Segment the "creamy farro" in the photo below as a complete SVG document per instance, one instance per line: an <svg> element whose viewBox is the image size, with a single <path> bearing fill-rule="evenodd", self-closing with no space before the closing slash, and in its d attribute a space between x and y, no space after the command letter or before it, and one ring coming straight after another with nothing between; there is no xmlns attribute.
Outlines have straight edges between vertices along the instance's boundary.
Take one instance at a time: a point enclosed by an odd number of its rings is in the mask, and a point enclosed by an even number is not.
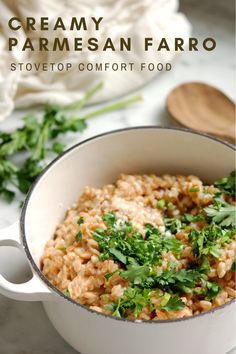
<svg viewBox="0 0 236 354"><path fill-rule="evenodd" d="M77 302L101 313L143 320L160 320L186 317L196 315L227 303L235 297L235 266L236 244L234 226L224 220L215 220L207 206L215 206L216 214L218 209L234 205L234 199L232 195L222 192L213 185L206 185L196 176L184 176L128 175L122 174L115 183L99 188L86 187L77 204L67 211L64 221L58 225L53 238L47 242L42 259L42 271L52 284ZM120 229L125 230L127 239L134 236L142 247L146 245L141 241L149 242L150 249L155 248L156 254L150 263L132 249L128 249L128 244L122 246L122 236L120 236L120 244L116 246L115 238ZM113 248L109 250L109 243L113 236ZM130 276L130 271L135 271L133 280ZM192 277L189 281L185 276Z"/></svg>

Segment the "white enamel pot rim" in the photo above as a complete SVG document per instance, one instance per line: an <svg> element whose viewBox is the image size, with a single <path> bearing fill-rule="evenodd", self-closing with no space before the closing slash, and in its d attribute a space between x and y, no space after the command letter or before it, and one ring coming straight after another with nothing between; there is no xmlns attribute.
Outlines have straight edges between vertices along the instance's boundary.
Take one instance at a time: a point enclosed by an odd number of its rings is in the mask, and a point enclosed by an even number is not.
<svg viewBox="0 0 236 354"><path fill-rule="evenodd" d="M33 280L31 285L35 284L37 290L38 281L38 277L41 279L44 289L46 284L48 291L48 293L40 299L40 291L36 300L64 301L68 302L75 306L83 308L96 316L107 317L115 321L122 321L136 324L140 323L144 323L148 325L153 325L157 326L163 323L168 323L184 321L187 322L203 316L207 316L212 313L221 310L235 302L235 299L234 299L220 307L214 309L196 316L192 317L176 319L154 321L150 320L146 321L136 321L128 319L109 316L98 312L78 303L66 296L53 285L49 281L42 273L33 258L29 249L27 242L25 228L25 222L26 212L30 198L34 192L34 190L38 183L47 171L52 168L56 162L73 150L81 146L97 139L101 139L105 136L120 133L131 130L148 130L146 129L167 130L185 132L189 134L199 135L215 141L228 147L233 150L235 150L234 146L223 141L208 135L208 134L198 132L183 128L176 128L152 126L140 126L136 127L133 127L116 130L104 133L85 140L71 147L55 159L44 169L32 186L27 196L21 213L20 222L20 240L25 252L33 270ZM17 293L18 283L15 287ZM26 300L22 296L22 300ZM42 296L44 293L42 289ZM35 274L39 276L35 277ZM13 246L14 242L12 242Z"/></svg>

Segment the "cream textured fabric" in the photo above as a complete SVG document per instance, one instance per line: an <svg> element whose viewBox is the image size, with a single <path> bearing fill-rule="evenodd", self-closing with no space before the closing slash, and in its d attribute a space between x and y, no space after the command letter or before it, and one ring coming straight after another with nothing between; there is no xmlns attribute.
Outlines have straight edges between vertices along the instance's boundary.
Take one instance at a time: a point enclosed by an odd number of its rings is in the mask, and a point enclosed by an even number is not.
<svg viewBox="0 0 236 354"><path fill-rule="evenodd" d="M0 5L0 120L8 116L14 108L23 108L49 101L62 104L66 104L79 99L88 88L93 86L99 81L104 81L104 89L97 95L96 100L108 99L131 91L155 76L158 71L140 71L138 65L142 62L164 63L173 60L174 52L156 51L157 41L164 37L173 45L173 37L189 38L190 26L185 16L177 12L178 6L178 0L68 0L1 0ZM85 38L96 37L101 41L108 37L112 38L115 45L119 43L119 37L132 37L132 51L128 52L113 51L104 51L90 52L85 49L81 52L70 51L56 52L22 51L21 49L26 37L33 37L33 43L37 45L38 37L47 37L51 39L55 37L81 37ZM28 33L23 30L13 31L8 28L8 19L16 15L24 22L27 16L38 18L45 16L49 17L50 25L54 24L56 19L61 16L65 24L70 23L71 17L75 16L79 18L85 16L88 21L89 27L87 31L71 31L67 30L49 31L38 31ZM73 63L73 68L67 72L51 71L17 71L11 72L10 67L11 62L35 63L68 62ZM91 71L78 71L78 65L81 61L85 63L128 62L138 63L135 70L123 72L110 70L101 72ZM152 50L145 52L143 48L144 37L154 37L154 45ZM95 31L90 20L91 16L103 16L99 31ZM20 42L13 52L8 51L8 37L17 37Z"/></svg>

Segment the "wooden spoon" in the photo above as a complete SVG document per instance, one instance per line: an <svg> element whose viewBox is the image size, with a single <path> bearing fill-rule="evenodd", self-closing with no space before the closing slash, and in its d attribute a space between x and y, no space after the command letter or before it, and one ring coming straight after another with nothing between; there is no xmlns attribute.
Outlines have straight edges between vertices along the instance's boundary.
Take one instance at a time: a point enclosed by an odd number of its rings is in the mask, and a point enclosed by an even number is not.
<svg viewBox="0 0 236 354"><path fill-rule="evenodd" d="M235 104L222 92L216 88L207 84L195 82L190 82L178 86L169 93L167 100L167 109L172 118L182 125L189 128L216 136L231 143L235 144Z"/></svg>

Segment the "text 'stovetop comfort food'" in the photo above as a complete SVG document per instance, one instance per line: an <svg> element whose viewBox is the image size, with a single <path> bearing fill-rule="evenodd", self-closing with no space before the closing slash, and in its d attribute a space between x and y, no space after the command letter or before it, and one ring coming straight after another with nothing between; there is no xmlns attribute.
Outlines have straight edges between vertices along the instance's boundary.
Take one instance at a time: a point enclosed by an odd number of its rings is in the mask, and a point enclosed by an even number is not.
<svg viewBox="0 0 236 354"><path fill-rule="evenodd" d="M101 313L132 319L147 320L163 320L193 316L220 306L233 299L236 293L235 288L236 223L235 216L235 171L228 177L216 181L214 185L205 185L198 177L192 176L121 175L115 184L107 185L100 189L86 187L77 204L68 211L65 219L57 228L53 239L47 242L42 259L42 270L45 276L60 290L77 302Z"/></svg>

